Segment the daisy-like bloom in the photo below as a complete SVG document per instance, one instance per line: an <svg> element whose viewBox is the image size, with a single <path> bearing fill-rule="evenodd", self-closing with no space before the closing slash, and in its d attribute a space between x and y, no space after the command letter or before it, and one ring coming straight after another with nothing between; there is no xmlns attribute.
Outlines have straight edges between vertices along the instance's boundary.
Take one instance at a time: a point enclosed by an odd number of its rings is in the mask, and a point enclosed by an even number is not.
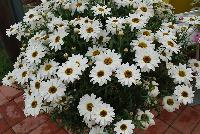
<svg viewBox="0 0 200 134"><path fill-rule="evenodd" d="M80 99L78 107L77 107L79 111L80 115L80 116L84 116L84 119L88 120L87 121L91 120L92 112L95 106L96 107L97 107L104 102L101 101L101 98L97 98L96 95L93 94L89 95L87 94L85 95L81 98Z"/></svg>
<svg viewBox="0 0 200 134"><path fill-rule="evenodd" d="M94 127L95 124L96 126L96 122L95 121L90 119L88 120L87 116L84 116L83 120L88 127L90 128ZM91 116L91 115L90 114L90 116Z"/></svg>
<svg viewBox="0 0 200 134"><path fill-rule="evenodd" d="M106 48L105 48L98 46L94 45L91 49L91 47L88 47L88 52L87 50L86 56L91 57L93 61L95 61L97 56L100 55L106 51Z"/></svg>
<svg viewBox="0 0 200 134"><path fill-rule="evenodd" d="M109 124L115 119L113 119L115 116L114 109L108 104L103 103L105 104L101 104L98 106L93 108L93 110L92 119L96 121L95 122L101 126L111 125Z"/></svg>
<svg viewBox="0 0 200 134"><path fill-rule="evenodd" d="M158 63L160 63L159 54L155 51L151 49L147 49L142 51L137 51L136 53L136 57L134 61L136 61L138 66L140 67L142 72L149 72L151 70L155 71L155 67L158 67Z"/></svg>
<svg viewBox="0 0 200 134"><path fill-rule="evenodd" d="M188 17L183 17L183 20L182 21L191 25L195 25L200 24L200 17L198 16L193 15Z"/></svg>
<svg viewBox="0 0 200 134"><path fill-rule="evenodd" d="M155 44L153 44L153 41L149 41L144 38L140 38L137 40L131 40L133 41L129 44L134 47L133 48L134 51L148 49L154 49L155 48Z"/></svg>
<svg viewBox="0 0 200 134"><path fill-rule="evenodd" d="M97 5L92 7L91 10L93 10L93 12L95 16L102 15L103 16L111 14L111 8L107 8L106 4L105 6L102 6L98 4Z"/></svg>
<svg viewBox="0 0 200 134"><path fill-rule="evenodd" d="M70 57L67 59L71 62L75 62L73 63L77 64L77 66L82 70L80 71L85 71L85 70L88 66L87 62L88 64L88 59L84 57L82 57L84 56L79 54L77 55L72 54L72 57Z"/></svg>
<svg viewBox="0 0 200 134"><path fill-rule="evenodd" d="M108 17L106 21L106 27L107 31L113 34L116 34L120 31L124 31L122 29L126 28L123 26L124 22L124 19L123 18L109 17Z"/></svg>
<svg viewBox="0 0 200 134"><path fill-rule="evenodd" d="M33 9L31 9L26 13L25 14L25 15L23 19L26 23L27 22L33 23L31 22L37 21L43 17L40 15L39 16L39 12Z"/></svg>
<svg viewBox="0 0 200 134"><path fill-rule="evenodd" d="M100 22L98 20L94 20L92 21L87 23L83 25L81 25L79 35L80 33L80 37L86 40L87 43L91 38L94 39L92 38L97 38L97 37L101 30L100 28L101 26Z"/></svg>
<svg viewBox="0 0 200 134"><path fill-rule="evenodd" d="M136 14L129 14L129 16L126 20L129 25L130 23L131 30L133 31L135 29L140 29L144 27L147 22L147 18L144 16L142 16L139 14L134 13Z"/></svg>
<svg viewBox="0 0 200 134"><path fill-rule="evenodd" d="M200 89L200 74L199 72L198 76L194 77L196 78L196 83L195 87L198 89Z"/></svg>
<svg viewBox="0 0 200 134"><path fill-rule="evenodd" d="M34 64L38 64L40 63L42 58L45 56L46 52L47 51L45 47L41 45L31 45L27 47L25 55L25 58L28 63L32 64L36 63Z"/></svg>
<svg viewBox="0 0 200 134"><path fill-rule="evenodd" d="M151 30L144 29L142 29L138 31L138 38L143 38L149 41L153 41L154 39L154 32L153 34Z"/></svg>
<svg viewBox="0 0 200 134"><path fill-rule="evenodd" d="M102 31L98 34L97 38L94 38L93 41L94 44L102 44L103 45L109 42L111 38L111 37L108 36L109 34L110 33L105 30L100 30Z"/></svg>
<svg viewBox="0 0 200 134"><path fill-rule="evenodd" d="M14 76L13 72L9 72L2 80L3 85L8 86L12 86L15 82L15 80L13 74Z"/></svg>
<svg viewBox="0 0 200 134"><path fill-rule="evenodd" d="M166 49L177 54L178 54L178 53L180 50L180 46L173 40L169 37L165 37L162 41L162 46L161 47Z"/></svg>
<svg viewBox="0 0 200 134"><path fill-rule="evenodd" d="M19 83L17 84L22 84L22 85L26 83L26 81L27 83L30 75L29 69L26 67L24 67L19 69L14 69L13 71L13 75L14 79Z"/></svg>
<svg viewBox="0 0 200 134"><path fill-rule="evenodd" d="M146 88L148 91L148 95L152 97L157 97L160 92L159 91L158 86L159 84L154 81L150 82L152 83L148 83L148 86L147 84Z"/></svg>
<svg viewBox="0 0 200 134"><path fill-rule="evenodd" d="M174 78L174 82L177 83L181 84L182 83L189 84L191 80L192 81L193 81L192 77L193 77L191 68L187 68L185 63L183 66L180 62L179 65L180 66L175 66L175 67L171 69L173 69L171 77Z"/></svg>
<svg viewBox="0 0 200 134"><path fill-rule="evenodd" d="M134 126L136 125L132 124L132 120L122 120L118 122L115 124L114 132L115 130L116 134L133 134L133 129L136 127Z"/></svg>
<svg viewBox="0 0 200 134"><path fill-rule="evenodd" d="M189 62L189 67L191 67L194 72L200 72L200 61L199 61L195 59L191 59L187 62Z"/></svg>
<svg viewBox="0 0 200 134"><path fill-rule="evenodd" d="M144 129L146 129L151 126L154 125L155 125L155 121L153 120L154 116L150 111L150 110L143 111L139 110L138 109L137 118L141 123L142 124Z"/></svg>
<svg viewBox="0 0 200 134"><path fill-rule="evenodd" d="M112 72L107 66L103 65L98 65L94 67L93 68L90 73L89 77L91 77L91 80L90 81L94 83L92 84L98 83L100 87L101 86L105 84L107 84L108 81L111 81L111 77L110 77L112 74Z"/></svg>
<svg viewBox="0 0 200 134"><path fill-rule="evenodd" d="M176 24L171 23L173 22L169 22L167 23L163 23L162 25L163 29L170 29L174 34L176 31L177 28L178 30L178 25Z"/></svg>
<svg viewBox="0 0 200 134"><path fill-rule="evenodd" d="M62 49L61 48L61 47L64 43L63 38L69 34L63 30L58 30L60 31L55 30L54 33L49 35L49 39L50 43L49 45L52 51L54 48L55 52Z"/></svg>
<svg viewBox="0 0 200 134"><path fill-rule="evenodd" d="M116 2L117 8L124 7L131 5L131 0L114 0L115 4ZM133 1L132 0L132 2L133 2Z"/></svg>
<svg viewBox="0 0 200 134"><path fill-rule="evenodd" d="M11 25L9 29L6 29L6 34L9 38L12 34L13 35L17 34L18 31L17 31L20 25L19 26L20 23L12 25Z"/></svg>
<svg viewBox="0 0 200 134"><path fill-rule="evenodd" d="M176 37L174 32L173 32L168 28L164 28L166 29L160 29L156 32L155 36L158 40L161 44L162 43L164 38L173 39L174 40L178 38Z"/></svg>
<svg viewBox="0 0 200 134"><path fill-rule="evenodd" d="M136 5L137 8L136 13L140 14L147 17L152 17L154 15L154 11L152 3L146 0L142 2L138 2Z"/></svg>
<svg viewBox="0 0 200 134"><path fill-rule="evenodd" d="M72 14L76 13L74 12L84 13L84 12L88 7L87 6L88 2L84 2L83 0L72 0L71 5L71 7L70 7L72 11Z"/></svg>
<svg viewBox="0 0 200 134"><path fill-rule="evenodd" d="M94 128L93 126L89 133L90 134L106 134L106 132L104 132L104 127L96 126Z"/></svg>
<svg viewBox="0 0 200 134"><path fill-rule="evenodd" d="M173 112L177 109L179 109L179 106L180 104L177 100L175 96L165 96L163 99L162 105L163 103L163 108L169 112Z"/></svg>
<svg viewBox="0 0 200 134"><path fill-rule="evenodd" d="M48 102L54 101L58 99L60 97L61 97L65 95L66 88L65 84L63 84L60 80L55 78L56 79L51 79L44 83L42 89L41 91L40 89L40 93L43 98Z"/></svg>
<svg viewBox="0 0 200 134"><path fill-rule="evenodd" d="M42 102L43 98L39 95L32 94L27 97L25 97L25 107L24 112L26 116L32 115L30 116L36 116L40 113L41 107L43 103Z"/></svg>
<svg viewBox="0 0 200 134"><path fill-rule="evenodd" d="M114 71L119 65L121 65L122 60L121 59L121 55L117 53L116 54L114 50L107 49L109 50L107 50L103 53L101 55L97 56L95 64L101 66L105 65L106 66L112 70Z"/></svg>
<svg viewBox="0 0 200 134"><path fill-rule="evenodd" d="M48 60L50 61L46 60L43 64L42 66L41 64L39 71L38 71L40 75L40 77L45 78L51 78L51 76L55 76L57 69L58 71L59 64L60 63L58 63L53 60Z"/></svg>
<svg viewBox="0 0 200 134"><path fill-rule="evenodd" d="M191 104L193 101L194 95L194 91L191 89L193 88L185 85L179 85L175 87L174 95L175 95L178 100L178 102L185 104L183 105Z"/></svg>
<svg viewBox="0 0 200 134"><path fill-rule="evenodd" d="M118 79L118 80L123 86L126 85L129 87L133 84L135 84L136 85L138 80L140 80L141 76L139 68L138 70L137 67L133 65L130 66L129 63L125 63L127 64L123 64L119 67L120 68L116 70L116 74L117 72L116 76Z"/></svg>
<svg viewBox="0 0 200 134"><path fill-rule="evenodd" d="M42 77L41 79L40 75L37 76L32 78L32 80L30 82L30 91L33 92L39 93L41 89L42 90L41 88L43 87L43 82L44 84Z"/></svg>
<svg viewBox="0 0 200 134"><path fill-rule="evenodd" d="M160 55L160 59L165 62L171 61L172 59L172 51L170 51L166 49L162 48L158 48L158 52Z"/></svg>
<svg viewBox="0 0 200 134"><path fill-rule="evenodd" d="M61 17L57 18L58 17L53 17L51 22L49 23L48 24L48 28L52 31L56 30L60 31L65 30L63 31L68 30L69 26L68 25L68 21L67 20L63 20Z"/></svg>
<svg viewBox="0 0 200 134"><path fill-rule="evenodd" d="M58 71L57 74L60 79L64 81L70 83L68 82L72 82L72 83L77 79L79 78L79 75L81 75L81 70L78 66L77 63L67 61L67 62L62 64L62 66L60 66Z"/></svg>

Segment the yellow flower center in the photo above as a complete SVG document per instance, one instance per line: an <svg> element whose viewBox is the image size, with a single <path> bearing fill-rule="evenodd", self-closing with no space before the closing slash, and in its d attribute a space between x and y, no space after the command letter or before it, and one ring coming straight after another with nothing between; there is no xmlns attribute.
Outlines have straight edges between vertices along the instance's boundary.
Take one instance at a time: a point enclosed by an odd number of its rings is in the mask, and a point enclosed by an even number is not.
<svg viewBox="0 0 200 134"><path fill-rule="evenodd" d="M106 112L108 111L102 110L100 113L101 118L102 117L106 117L108 113Z"/></svg>
<svg viewBox="0 0 200 134"><path fill-rule="evenodd" d="M94 51L92 55L95 56L99 55L101 53L99 52L101 51L98 50Z"/></svg>
<svg viewBox="0 0 200 134"><path fill-rule="evenodd" d="M186 98L187 96L188 98L188 93L185 91L184 90L181 94L182 96Z"/></svg>
<svg viewBox="0 0 200 134"><path fill-rule="evenodd" d="M172 99L168 99L167 102L168 105L173 105L174 104L174 100Z"/></svg>
<svg viewBox="0 0 200 134"><path fill-rule="evenodd" d="M68 68L65 70L65 74L70 75L73 73L73 69L72 68Z"/></svg>
<svg viewBox="0 0 200 134"><path fill-rule="evenodd" d="M49 64L45 66L45 71L49 71L51 69L52 65L50 64Z"/></svg>
<svg viewBox="0 0 200 134"><path fill-rule="evenodd" d="M183 71L179 71L179 76L181 77L185 77L186 75L187 74Z"/></svg>
<svg viewBox="0 0 200 134"><path fill-rule="evenodd" d="M147 44L144 42L140 42L138 46L142 48L147 48Z"/></svg>
<svg viewBox="0 0 200 134"><path fill-rule="evenodd" d="M128 129L126 128L128 128L126 124L122 124L120 127L121 130L124 131Z"/></svg>
<svg viewBox="0 0 200 134"><path fill-rule="evenodd" d="M86 107L88 111L90 111L91 112L94 106L92 103L88 103Z"/></svg>
<svg viewBox="0 0 200 134"><path fill-rule="evenodd" d="M171 41L169 41L167 42L169 46L174 47L174 43Z"/></svg>
<svg viewBox="0 0 200 134"><path fill-rule="evenodd" d="M91 27L90 26L87 30L86 29L87 33L91 33L95 30Z"/></svg>
<svg viewBox="0 0 200 134"><path fill-rule="evenodd" d="M40 88L40 82L36 82L35 84L35 88L38 89Z"/></svg>
<svg viewBox="0 0 200 134"><path fill-rule="evenodd" d="M124 73L125 77L127 78L131 78L132 76L132 71L128 70L127 69Z"/></svg>
<svg viewBox="0 0 200 134"><path fill-rule="evenodd" d="M35 58L38 54L38 52L36 51L32 53L32 57Z"/></svg>
<svg viewBox="0 0 200 134"><path fill-rule="evenodd" d="M109 65L113 63L113 62L112 58L109 57L105 59L104 62L106 65Z"/></svg>
<svg viewBox="0 0 200 134"><path fill-rule="evenodd" d="M37 101L33 101L31 104L32 108L36 108L37 106Z"/></svg>
<svg viewBox="0 0 200 134"><path fill-rule="evenodd" d="M139 23L140 21L140 19L138 18L133 18L132 21L134 23Z"/></svg>
<svg viewBox="0 0 200 134"><path fill-rule="evenodd" d="M51 86L48 91L49 91L50 94L53 94L57 92L57 88L55 86Z"/></svg>
<svg viewBox="0 0 200 134"><path fill-rule="evenodd" d="M101 71L97 72L97 76L99 77L103 77L104 75L104 71L103 70L99 70Z"/></svg>
<svg viewBox="0 0 200 134"><path fill-rule="evenodd" d="M27 73L27 71L25 71L22 73L22 77L26 77Z"/></svg>
<svg viewBox="0 0 200 134"><path fill-rule="evenodd" d="M151 58L149 56L145 56L144 55L143 60L145 63L150 63L151 62Z"/></svg>

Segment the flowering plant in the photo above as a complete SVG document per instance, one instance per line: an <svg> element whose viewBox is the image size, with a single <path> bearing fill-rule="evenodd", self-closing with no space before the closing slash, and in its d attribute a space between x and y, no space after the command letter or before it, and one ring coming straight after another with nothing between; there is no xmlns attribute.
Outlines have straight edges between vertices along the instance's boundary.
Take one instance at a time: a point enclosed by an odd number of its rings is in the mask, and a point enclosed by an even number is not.
<svg viewBox="0 0 200 134"><path fill-rule="evenodd" d="M85 0L43 0L42 4L30 10L26 13L22 22L13 25L7 31L7 36L14 35L22 42L21 53L13 67L16 68L3 79L3 84L10 86L16 84L24 90L25 107L24 112L26 116L36 116L41 112L49 113L54 121L60 118L59 122L73 129L75 133L83 133L84 128L89 128L90 134L105 133L132 134L135 127L146 129L150 126L155 124L153 115L150 110L159 111L161 105L167 111L172 112L179 108L180 104L185 105L192 103L194 95L194 88L200 88L200 61L194 60L189 60L188 51L192 47L187 45L189 35L188 31L192 31L194 25L199 24L199 17L193 16L187 19L187 24L183 25L178 25L178 21L173 14L172 7L159 0L114 0L107 2L103 1ZM163 98L162 104L157 100Z"/></svg>

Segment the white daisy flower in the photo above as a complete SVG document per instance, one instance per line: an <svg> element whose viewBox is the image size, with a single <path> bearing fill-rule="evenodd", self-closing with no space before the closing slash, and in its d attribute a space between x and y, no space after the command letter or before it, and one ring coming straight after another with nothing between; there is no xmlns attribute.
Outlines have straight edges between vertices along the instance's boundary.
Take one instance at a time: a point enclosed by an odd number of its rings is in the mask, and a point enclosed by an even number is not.
<svg viewBox="0 0 200 134"><path fill-rule="evenodd" d="M164 38L163 38L161 42L162 44L161 48L164 48L177 54L178 54L178 53L180 50L181 46L180 46L173 40L167 36Z"/></svg>
<svg viewBox="0 0 200 134"><path fill-rule="evenodd" d="M111 38L110 36L109 38L109 32L108 32L105 30L101 30L96 39L95 37L93 40L94 45L95 44L99 44L103 45L109 42Z"/></svg>
<svg viewBox="0 0 200 134"><path fill-rule="evenodd" d="M13 75L14 79L19 83L17 84L22 84L22 85L26 83L27 82L28 82L30 75L29 69L26 67L25 67L18 69L14 69L13 71Z"/></svg>
<svg viewBox="0 0 200 134"><path fill-rule="evenodd" d="M12 86L15 82L14 76L13 72L9 72L2 80L3 85L8 86Z"/></svg>
<svg viewBox="0 0 200 134"><path fill-rule="evenodd" d="M67 62L62 64L62 66L60 66L58 71L57 74L60 79L64 81L70 83L68 82L72 82L72 83L77 79L79 78L79 75L81 75L81 70L78 66L77 63L67 61Z"/></svg>
<svg viewBox="0 0 200 134"><path fill-rule="evenodd" d="M59 18L55 17L51 19L53 20L49 23L48 24L48 28L52 31L56 30L55 29L59 31L65 31L69 29L68 22L67 20L63 20L60 16Z"/></svg>
<svg viewBox="0 0 200 134"><path fill-rule="evenodd" d="M39 12L33 9L29 9L29 11L25 13L25 15L23 19L23 21L28 22L32 22L37 21L43 17L39 14Z"/></svg>
<svg viewBox="0 0 200 134"><path fill-rule="evenodd" d="M109 124L115 119L113 119L115 116L114 109L108 104L100 104L99 106L95 107L94 106L92 113L93 111L92 118L94 121L95 119L95 122L101 126L111 125Z"/></svg>
<svg viewBox="0 0 200 134"><path fill-rule="evenodd" d="M36 63L34 64L38 64L40 63L42 58L46 55L47 51L45 47L41 45L31 45L27 47L25 55L26 56L25 58L28 63L32 64Z"/></svg>
<svg viewBox="0 0 200 134"><path fill-rule="evenodd" d="M179 65L180 66L175 66L172 71L173 72L171 76L173 79L174 77L174 82L177 83L181 84L182 83L189 84L191 80L192 81L193 81L192 77L193 77L191 68L187 68L185 63L183 66L180 62Z"/></svg>
<svg viewBox="0 0 200 134"><path fill-rule="evenodd" d="M43 84L43 86L41 90L40 91L41 96L48 102L55 101L60 97L64 96L65 94L66 88L65 84L64 84L58 79L51 79L49 80Z"/></svg>
<svg viewBox="0 0 200 134"><path fill-rule="evenodd" d="M82 70L80 71L85 71L86 68L89 67L87 63L88 63L88 59L84 57L82 57L84 56L79 54L77 55L72 54L72 55L73 56L68 58L69 62L75 62L73 63L77 64L77 66Z"/></svg>
<svg viewBox="0 0 200 134"><path fill-rule="evenodd" d="M83 120L89 129L90 128L95 127L93 126L97 124L96 123L94 120L91 120L91 114L89 119L87 118L90 116L86 117L88 116L84 116Z"/></svg>
<svg viewBox="0 0 200 134"><path fill-rule="evenodd" d="M146 1L141 2L137 2L136 6L137 8L136 13L140 14L144 16L150 17L154 16L154 11L152 3L146 0Z"/></svg>
<svg viewBox="0 0 200 134"><path fill-rule="evenodd" d="M185 104L183 105L191 104L193 101L194 95L194 91L191 89L193 88L185 85L179 85L175 87L174 96L175 94L179 102Z"/></svg>
<svg viewBox="0 0 200 134"><path fill-rule="evenodd" d="M93 11L94 15L95 16L102 15L103 16L111 14L111 8L107 8L106 4L105 6L102 6L98 4L96 6L92 6L91 10Z"/></svg>
<svg viewBox="0 0 200 134"><path fill-rule="evenodd" d="M123 7L127 7L126 6L130 5L130 0L114 0L115 4L116 2L117 8Z"/></svg>
<svg viewBox="0 0 200 134"><path fill-rule="evenodd" d="M91 47L88 47L88 52L87 50L86 56L91 57L93 61L95 61L97 56L100 55L106 51L106 48L105 48L98 46L94 45L91 49Z"/></svg>
<svg viewBox="0 0 200 134"><path fill-rule="evenodd" d="M39 115L41 109L42 103L43 105L42 101L43 99L40 95L36 95L32 94L30 96L26 97L25 98L25 107L24 112L26 116L32 115L30 116L35 116Z"/></svg>
<svg viewBox="0 0 200 134"><path fill-rule="evenodd" d="M200 74L194 78L196 78L196 83L195 87L198 89L200 89Z"/></svg>
<svg viewBox="0 0 200 134"><path fill-rule="evenodd" d="M140 29L142 30L139 30L137 34L138 36L138 38L143 38L149 41L153 41L154 39L154 32L153 34L151 30L144 29Z"/></svg>
<svg viewBox="0 0 200 134"><path fill-rule="evenodd" d="M88 7L87 6L88 2L85 2L81 0L72 0L71 3L72 3L70 9L71 7L72 13L73 15L76 11L80 13L84 13L84 12Z"/></svg>
<svg viewBox="0 0 200 134"><path fill-rule="evenodd" d="M177 100L175 96L165 96L163 99L162 105L163 103L163 108L169 112L173 112L177 109L179 109L180 104Z"/></svg>
<svg viewBox="0 0 200 134"><path fill-rule="evenodd" d="M100 30L101 25L99 21L97 20L93 20L93 21L83 25L82 26L81 24L80 31L79 33L81 38L85 38L83 39L86 40L87 43L91 38L94 39L92 38L97 38L99 33L100 33L101 29Z"/></svg>
<svg viewBox="0 0 200 134"><path fill-rule="evenodd" d="M104 131L104 127L96 126L94 128L93 126L90 130L89 134L106 134Z"/></svg>
<svg viewBox="0 0 200 134"><path fill-rule="evenodd" d="M95 64L98 66L102 65L100 66L103 66L104 65L108 67L109 68L114 71L116 69L117 69L118 66L121 65L122 59L121 60L121 55L117 53L115 53L115 50L111 50L109 49L107 50L103 53L102 54L97 56Z"/></svg>
<svg viewBox="0 0 200 134"><path fill-rule="evenodd" d="M153 44L153 41L149 41L144 38L138 38L138 40L131 40L133 41L129 44L134 47L133 48L134 51L148 49L154 49L155 48L155 44Z"/></svg>
<svg viewBox="0 0 200 134"><path fill-rule="evenodd" d="M178 25L176 24L171 23L173 22L169 22L167 23L163 23L162 26L163 29L170 29L172 33L173 31L175 34L178 28Z"/></svg>
<svg viewBox="0 0 200 134"><path fill-rule="evenodd" d="M49 35L49 39L50 43L49 45L52 51L54 48L55 52L62 49L61 48L61 47L64 43L63 38L67 36L69 34L63 30L58 30L60 31L54 31L54 33Z"/></svg>
<svg viewBox="0 0 200 134"><path fill-rule="evenodd" d="M106 66L102 65L98 65L94 67L93 68L90 73L89 77L91 77L91 80L90 81L94 83L92 84L98 83L100 87L101 86L105 84L107 84L108 81L112 81L111 80L112 71Z"/></svg>
<svg viewBox="0 0 200 134"><path fill-rule="evenodd" d="M46 60L40 67L39 71L38 71L40 75L40 77L45 78L51 78L51 77L56 75L59 65L59 63L58 63L53 60L48 60L50 61Z"/></svg>
<svg viewBox="0 0 200 134"><path fill-rule="evenodd" d="M44 83L42 77L41 79L40 75L39 75L35 77L32 77L32 80L30 82L30 91L33 92L39 93L40 91L41 89L42 91L43 83Z"/></svg>
<svg viewBox="0 0 200 134"><path fill-rule="evenodd" d="M9 29L6 29L6 34L9 38L12 34L13 35L17 34L18 31L17 31L20 25L19 24L21 23L16 23L18 24L11 25Z"/></svg>
<svg viewBox="0 0 200 134"><path fill-rule="evenodd" d="M143 111L139 110L138 109L137 118L141 123L142 124L144 129L146 129L151 126L154 125L155 125L155 121L153 120L154 116L150 111L150 110Z"/></svg>
<svg viewBox="0 0 200 134"><path fill-rule="evenodd" d="M132 124L132 120L122 120L120 121L115 124L114 132L115 130L116 134L133 134L134 131L132 130L136 127L134 126L136 125Z"/></svg>
<svg viewBox="0 0 200 134"><path fill-rule="evenodd" d="M108 17L106 21L106 27L107 31L113 34L113 35L119 33L117 32L122 31L124 30L121 30L125 28L126 27L122 25L124 24L124 19L123 18L109 17Z"/></svg>
<svg viewBox="0 0 200 134"><path fill-rule="evenodd" d="M199 61L195 59L191 59L187 62L189 62L189 67L191 67L194 72L200 72L200 61Z"/></svg>
<svg viewBox="0 0 200 134"><path fill-rule="evenodd" d="M164 39L164 38L173 39L174 40L178 38L176 37L174 32L172 32L169 28L161 29L163 28L159 29L156 33L155 36L158 40L161 44L162 43Z"/></svg>
<svg viewBox="0 0 200 134"><path fill-rule="evenodd" d="M135 14L137 13L133 14L129 14L129 16L126 20L129 25L130 23L131 31L133 31L135 29L140 29L144 27L147 22L147 18L143 16L142 16L139 14Z"/></svg>
<svg viewBox="0 0 200 134"><path fill-rule="evenodd" d="M79 111L80 115L80 116L84 116L84 120L85 118L88 122L89 121L91 120L92 112L95 106L96 107L97 107L104 102L101 101L101 98L97 98L96 95L92 94L91 95L90 97L87 93L86 95L84 95L81 99L80 97L79 105L77 107Z"/></svg>
<svg viewBox="0 0 200 134"><path fill-rule="evenodd" d="M158 48L158 51L157 51L160 55L160 59L165 62L168 62L172 60L172 53L173 55L172 51L167 50L167 49L162 48Z"/></svg>
<svg viewBox="0 0 200 134"><path fill-rule="evenodd" d="M136 57L134 61L136 61L138 66L140 67L142 72L149 72L151 70L155 71L155 67L158 67L158 63L160 63L159 54L155 51L151 49L147 49L142 51L137 51L136 53Z"/></svg>
<svg viewBox="0 0 200 134"><path fill-rule="evenodd" d="M135 84L136 85L138 80L140 80L141 76L139 68L138 70L137 67L133 65L130 66L129 63L125 63L127 64L123 64L119 67L120 68L116 70L116 74L117 72L116 76L118 79L118 80L123 86L126 85L129 87L133 85L131 84Z"/></svg>
<svg viewBox="0 0 200 134"><path fill-rule="evenodd" d="M160 92L159 91L158 86L159 84L154 81L150 81L152 82L147 84L149 85L146 86L146 88L148 91L148 95L152 97L157 97Z"/></svg>

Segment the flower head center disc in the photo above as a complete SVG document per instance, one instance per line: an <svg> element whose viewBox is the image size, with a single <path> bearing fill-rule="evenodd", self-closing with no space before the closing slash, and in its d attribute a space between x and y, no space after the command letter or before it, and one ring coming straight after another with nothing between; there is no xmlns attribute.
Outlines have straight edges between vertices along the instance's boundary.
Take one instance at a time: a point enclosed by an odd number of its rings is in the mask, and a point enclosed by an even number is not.
<svg viewBox="0 0 200 134"><path fill-rule="evenodd" d="M172 99L168 99L167 102L168 105L173 105L174 104L174 100Z"/></svg>
<svg viewBox="0 0 200 134"><path fill-rule="evenodd" d="M182 96L186 98L187 96L188 98L188 93L185 91L184 90L181 94Z"/></svg>
<svg viewBox="0 0 200 134"><path fill-rule="evenodd" d="M103 12L105 10L102 8L98 8L99 11Z"/></svg>
<svg viewBox="0 0 200 134"><path fill-rule="evenodd" d="M32 15L31 13L29 16L30 19L34 17L33 13Z"/></svg>
<svg viewBox="0 0 200 134"><path fill-rule="evenodd" d="M198 63L194 63L195 68L196 67L199 67L199 64Z"/></svg>
<svg viewBox="0 0 200 134"><path fill-rule="evenodd" d="M27 73L27 71L25 71L22 73L22 77L26 77Z"/></svg>
<svg viewBox="0 0 200 134"><path fill-rule="evenodd" d="M141 48L147 48L147 44L143 42L140 42L138 46Z"/></svg>
<svg viewBox="0 0 200 134"><path fill-rule="evenodd" d="M104 62L107 66L108 65L112 64L113 61L112 58L109 57L105 59Z"/></svg>
<svg viewBox="0 0 200 134"><path fill-rule="evenodd" d="M99 77L103 77L104 75L104 71L100 70L102 71L97 72L97 76Z"/></svg>
<svg viewBox="0 0 200 134"><path fill-rule="evenodd" d="M54 86L53 86L49 88L49 93L52 94L56 93L57 92L57 88Z"/></svg>
<svg viewBox="0 0 200 134"><path fill-rule="evenodd" d="M127 125L126 124L122 124L120 127L121 130L124 131L127 129Z"/></svg>
<svg viewBox="0 0 200 134"><path fill-rule="evenodd" d="M139 23L140 22L139 18L133 18L132 21L134 23Z"/></svg>
<svg viewBox="0 0 200 134"><path fill-rule="evenodd" d="M131 78L132 76L132 71L128 70L127 69L124 73L125 77L127 78Z"/></svg>
<svg viewBox="0 0 200 134"><path fill-rule="evenodd" d="M33 101L31 104L32 109L33 108L36 108L37 106L37 101Z"/></svg>
<svg viewBox="0 0 200 134"><path fill-rule="evenodd" d="M45 66L45 71L47 71L51 69L52 66L53 65L49 64Z"/></svg>
<svg viewBox="0 0 200 134"><path fill-rule="evenodd" d="M68 68L65 70L65 74L70 75L73 73L73 69L72 68Z"/></svg>
<svg viewBox="0 0 200 134"><path fill-rule="evenodd" d="M147 115L146 114L142 114L141 119L141 120L146 121L149 119Z"/></svg>
<svg viewBox="0 0 200 134"><path fill-rule="evenodd" d="M98 50L94 51L92 55L95 56L99 55L101 53L99 52L101 51Z"/></svg>
<svg viewBox="0 0 200 134"><path fill-rule="evenodd" d="M36 82L35 84L35 88L38 89L40 88L40 82Z"/></svg>
<svg viewBox="0 0 200 134"><path fill-rule="evenodd" d="M168 41L167 44L172 47L174 47L174 43L172 41Z"/></svg>
<svg viewBox="0 0 200 134"><path fill-rule="evenodd" d="M108 111L102 110L100 113L101 118L102 117L106 117L108 113L106 112Z"/></svg>
<svg viewBox="0 0 200 134"><path fill-rule="evenodd" d="M150 36L150 33L147 31L146 31L142 33L144 34L142 35L149 36Z"/></svg>
<svg viewBox="0 0 200 134"><path fill-rule="evenodd" d="M88 103L86 107L88 111L90 111L91 112L93 107L95 106L91 103Z"/></svg>
<svg viewBox="0 0 200 134"><path fill-rule="evenodd" d="M146 7L142 7L140 8L143 12L147 12L147 8Z"/></svg>
<svg viewBox="0 0 200 134"><path fill-rule="evenodd" d="M149 56L145 56L144 55L143 60L145 63L150 63L151 62L151 58Z"/></svg>
<svg viewBox="0 0 200 134"><path fill-rule="evenodd" d="M55 42L58 43L60 40L60 36L58 36L55 38Z"/></svg>
<svg viewBox="0 0 200 134"><path fill-rule="evenodd" d="M32 53L32 57L35 58L38 54L38 52L36 51Z"/></svg>
<svg viewBox="0 0 200 134"><path fill-rule="evenodd" d="M82 3L78 2L76 5L76 7L81 7L82 5Z"/></svg>
<svg viewBox="0 0 200 134"><path fill-rule="evenodd" d="M95 30L91 27L90 26L87 30L86 29L87 33L91 33Z"/></svg>
<svg viewBox="0 0 200 134"><path fill-rule="evenodd" d="M185 77L186 75L184 71L179 71L179 76L181 77Z"/></svg>

